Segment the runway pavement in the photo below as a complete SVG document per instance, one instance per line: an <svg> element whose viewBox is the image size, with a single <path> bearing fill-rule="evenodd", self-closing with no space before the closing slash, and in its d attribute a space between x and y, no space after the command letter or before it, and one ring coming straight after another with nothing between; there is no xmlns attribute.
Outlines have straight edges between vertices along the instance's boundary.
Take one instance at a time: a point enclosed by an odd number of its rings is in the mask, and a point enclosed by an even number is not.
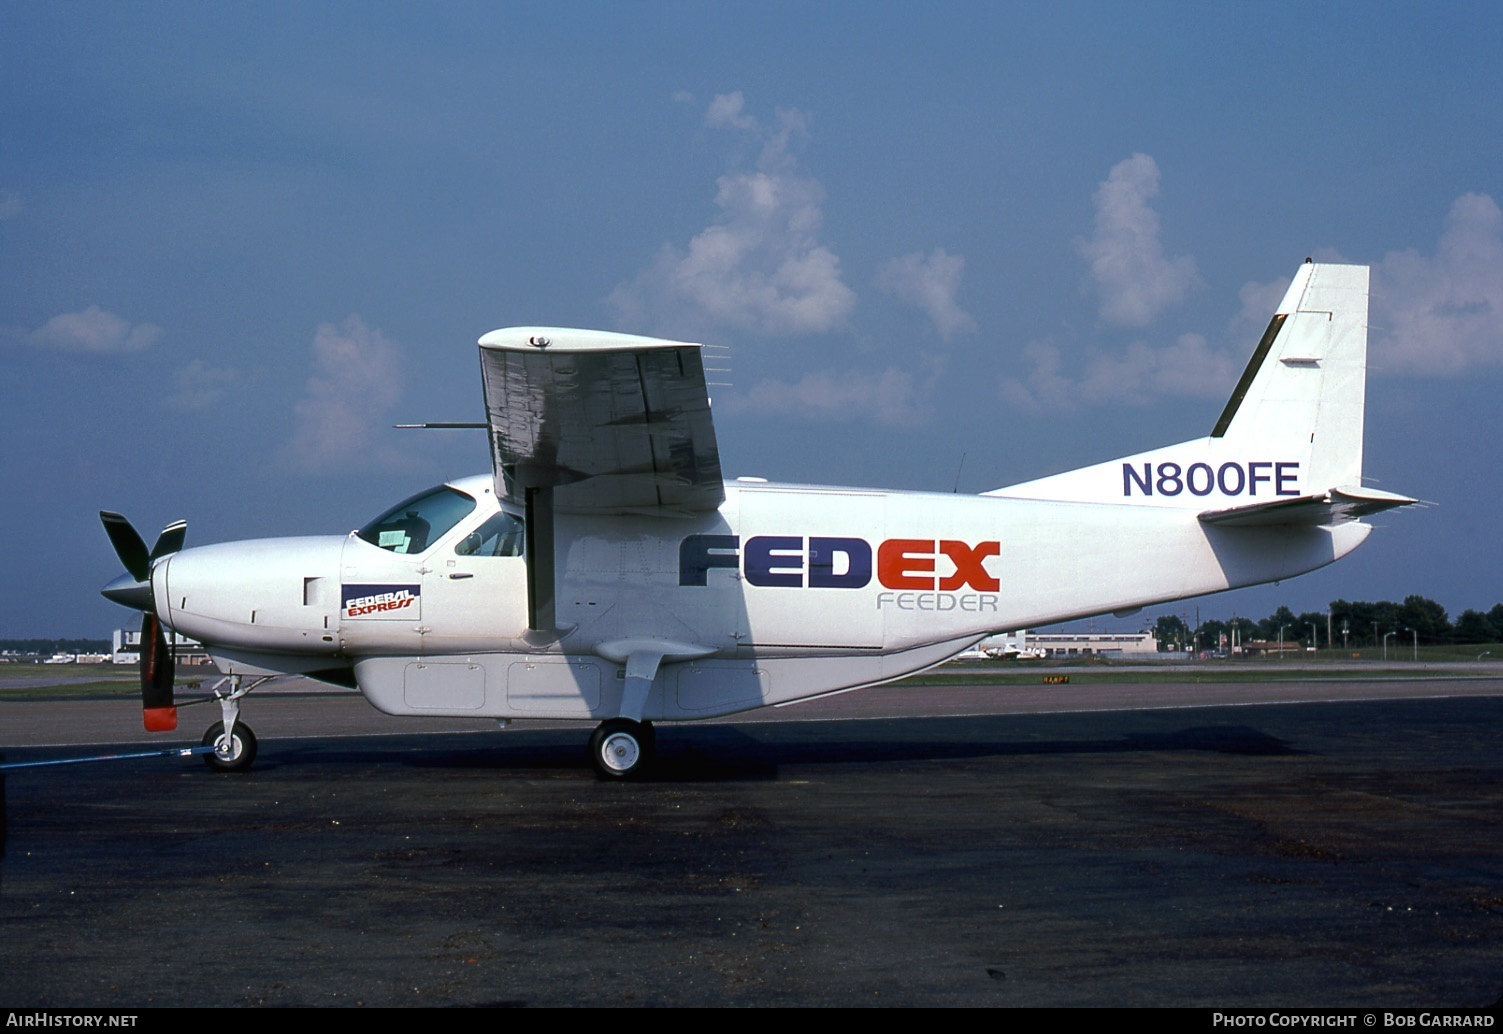
<svg viewBox="0 0 1503 1034"><path fill-rule="evenodd" d="M661 728L655 776L631 785L597 782L584 759L587 728L415 722L380 717L354 694L272 694L246 703L263 748L252 773L218 776L190 758L24 769L7 777L8 835L0 865L0 1006L301 1005L854 1005L1489 1006L1503 994L1503 679L1452 681L877 689L715 724ZM0 744L11 761L65 756L65 742L141 742L134 705L55 701L0 705ZM183 743L217 715L186 713Z"/></svg>

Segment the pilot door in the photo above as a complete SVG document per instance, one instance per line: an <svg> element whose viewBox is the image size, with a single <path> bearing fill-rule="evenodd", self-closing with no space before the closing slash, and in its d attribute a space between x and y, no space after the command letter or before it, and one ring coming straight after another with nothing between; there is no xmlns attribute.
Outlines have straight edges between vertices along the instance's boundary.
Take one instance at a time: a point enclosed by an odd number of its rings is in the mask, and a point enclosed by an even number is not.
<svg viewBox="0 0 1503 1034"><path fill-rule="evenodd" d="M525 562L523 558L523 523L517 516L501 511L451 545L436 550L422 565L422 651L427 654L502 652L513 649L525 631L527 622Z"/></svg>

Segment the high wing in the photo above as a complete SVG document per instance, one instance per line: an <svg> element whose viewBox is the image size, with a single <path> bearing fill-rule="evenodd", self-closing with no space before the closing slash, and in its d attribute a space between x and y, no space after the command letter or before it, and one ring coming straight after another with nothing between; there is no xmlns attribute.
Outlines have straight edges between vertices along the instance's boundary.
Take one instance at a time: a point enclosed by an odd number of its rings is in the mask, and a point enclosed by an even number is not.
<svg viewBox="0 0 1503 1034"><path fill-rule="evenodd" d="M493 331L479 340L496 495L522 506L530 489L553 489L552 509L566 513L682 516L716 509L724 499L722 476L699 345L609 332L519 326Z"/></svg>

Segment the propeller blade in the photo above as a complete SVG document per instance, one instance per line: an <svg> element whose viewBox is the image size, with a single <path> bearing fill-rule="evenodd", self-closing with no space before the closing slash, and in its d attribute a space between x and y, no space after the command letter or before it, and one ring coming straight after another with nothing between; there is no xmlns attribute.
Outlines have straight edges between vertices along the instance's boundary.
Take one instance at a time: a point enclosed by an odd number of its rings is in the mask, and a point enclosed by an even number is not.
<svg viewBox="0 0 1503 1034"><path fill-rule="evenodd" d="M130 523L120 514L108 511L100 511L100 517L106 532L119 558L129 574L138 582L148 580L151 559L143 540Z"/></svg>
<svg viewBox="0 0 1503 1034"><path fill-rule="evenodd" d="M187 527L186 521L178 520L166 526L160 534L149 555L149 560L153 562L160 558L180 551L184 543Z"/></svg>
<svg viewBox="0 0 1503 1034"><path fill-rule="evenodd" d="M100 510L100 517L109 538L127 573L111 582L102 592L110 600L145 611L141 631L141 659L140 670L144 726L147 731L172 731L178 727L174 698L175 664L174 652L160 620L152 610L151 566L157 560L181 550L186 536L186 521L174 521L162 530L149 554L141 536L121 514Z"/></svg>
<svg viewBox="0 0 1503 1034"><path fill-rule="evenodd" d="M144 727L148 731L171 731L177 729L177 717L174 699L175 662L172 648L167 639L157 615L148 613L143 620L141 635L141 677Z"/></svg>

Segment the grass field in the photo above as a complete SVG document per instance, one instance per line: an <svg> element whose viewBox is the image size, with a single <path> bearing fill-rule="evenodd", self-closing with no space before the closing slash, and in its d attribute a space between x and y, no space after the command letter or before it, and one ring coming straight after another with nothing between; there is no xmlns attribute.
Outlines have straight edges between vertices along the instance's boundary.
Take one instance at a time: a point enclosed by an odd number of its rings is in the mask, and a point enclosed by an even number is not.
<svg viewBox="0 0 1503 1034"><path fill-rule="evenodd" d="M0 701L13 701L30 699L80 699L114 697L126 698L139 696L139 677L134 666L107 664L79 665L18 664L0 664ZM216 676L212 666L179 670L177 683L181 688Z"/></svg>

